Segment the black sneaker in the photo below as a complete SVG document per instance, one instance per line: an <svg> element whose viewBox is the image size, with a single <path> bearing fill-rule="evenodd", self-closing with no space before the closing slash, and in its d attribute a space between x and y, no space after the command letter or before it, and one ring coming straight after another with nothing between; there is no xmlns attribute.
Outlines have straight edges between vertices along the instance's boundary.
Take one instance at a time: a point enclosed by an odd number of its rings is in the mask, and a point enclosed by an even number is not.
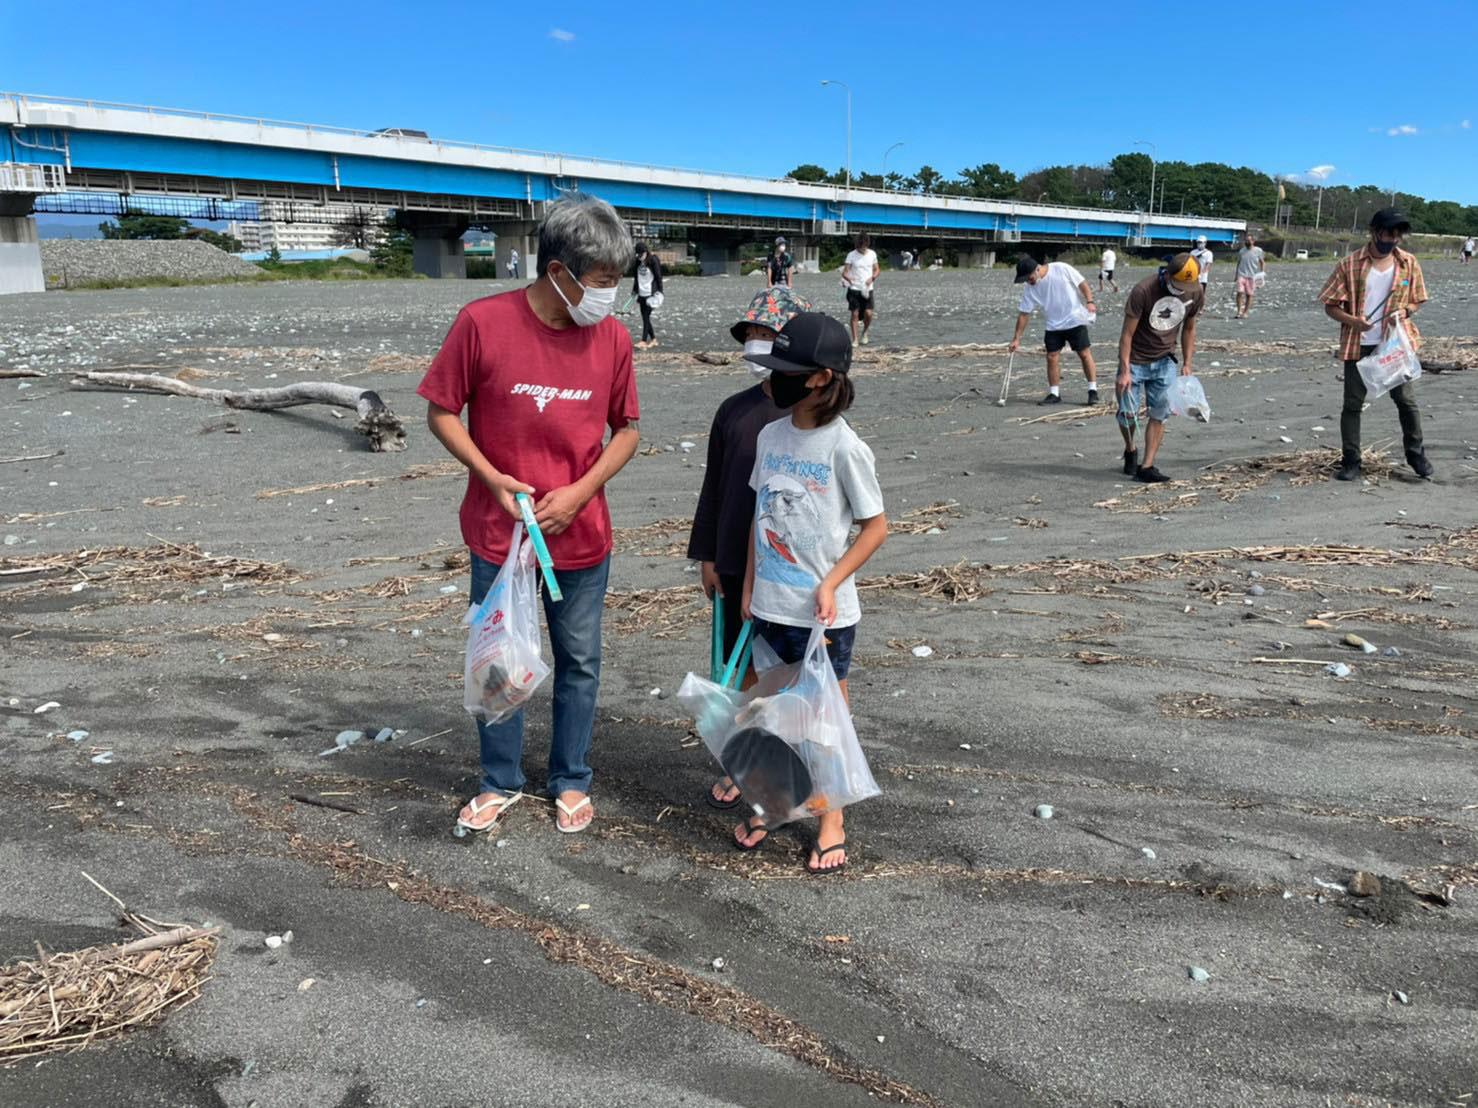
<svg viewBox="0 0 1478 1108"><path fill-rule="evenodd" d="M1125 451L1123 457L1123 471L1125 475L1135 476L1138 466L1138 452L1136 447Z"/></svg>
<svg viewBox="0 0 1478 1108"><path fill-rule="evenodd" d="M1096 406L1099 401L1099 394L1097 388L1091 388L1088 390L1087 405L1090 406Z"/></svg>
<svg viewBox="0 0 1478 1108"><path fill-rule="evenodd" d="M1346 481L1360 480L1362 474L1361 463L1356 459L1355 461L1343 461L1335 476L1335 480Z"/></svg>
<svg viewBox="0 0 1478 1108"><path fill-rule="evenodd" d="M1434 473L1434 468L1423 453L1407 453L1407 459L1408 463L1418 476L1423 479L1430 478Z"/></svg>
<svg viewBox="0 0 1478 1108"><path fill-rule="evenodd" d="M1038 402L1038 406L1051 405L1062 403L1060 395L1049 393L1043 399Z"/></svg>
<svg viewBox="0 0 1478 1108"><path fill-rule="evenodd" d="M1145 483L1162 483L1167 482L1171 479L1152 465L1147 466L1139 466L1135 472L1135 476L1138 481Z"/></svg>

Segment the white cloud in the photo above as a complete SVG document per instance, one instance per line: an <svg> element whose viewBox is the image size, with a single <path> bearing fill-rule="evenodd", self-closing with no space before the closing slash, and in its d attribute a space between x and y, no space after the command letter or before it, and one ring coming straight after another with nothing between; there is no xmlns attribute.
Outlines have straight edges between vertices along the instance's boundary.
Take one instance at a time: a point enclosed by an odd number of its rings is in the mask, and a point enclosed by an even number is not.
<svg viewBox="0 0 1478 1108"><path fill-rule="evenodd" d="M1327 180L1337 170L1334 165L1326 164L1313 167L1302 173L1291 173L1282 175L1282 180L1292 183L1318 185Z"/></svg>
<svg viewBox="0 0 1478 1108"><path fill-rule="evenodd" d="M1386 132L1388 136L1399 136L1414 135L1420 132L1414 125L1407 124L1403 124L1395 127L1388 128Z"/></svg>
<svg viewBox="0 0 1478 1108"><path fill-rule="evenodd" d="M1461 129L1472 129L1472 122L1468 119L1463 119L1459 125Z"/></svg>
<svg viewBox="0 0 1478 1108"><path fill-rule="evenodd" d="M576 35L572 32L562 29L556 28L549 31L549 36L557 41L564 43L569 43L575 41Z"/></svg>

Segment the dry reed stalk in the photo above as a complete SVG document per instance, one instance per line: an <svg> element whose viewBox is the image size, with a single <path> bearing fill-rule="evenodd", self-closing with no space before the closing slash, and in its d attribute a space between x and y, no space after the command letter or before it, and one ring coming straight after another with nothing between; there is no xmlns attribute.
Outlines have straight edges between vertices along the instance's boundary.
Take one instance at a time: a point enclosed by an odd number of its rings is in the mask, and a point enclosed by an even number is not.
<svg viewBox="0 0 1478 1108"><path fill-rule="evenodd" d="M131 942L48 954L37 943L37 959L23 959L0 965L0 1065L59 1051L80 1049L97 1039L115 1037L132 1028L155 1024L166 1012L193 1002L208 977L220 928L203 929L165 924L130 909L91 877L87 878L119 906L124 924L139 930L144 937Z"/></svg>
<svg viewBox="0 0 1478 1108"><path fill-rule="evenodd" d="M404 473L380 477L349 479L341 481L286 488L263 490L254 495L256 499L265 499L291 495L297 495L359 487L372 487L391 481L404 481L465 475L468 470L459 462L441 462L410 466Z"/></svg>
<svg viewBox="0 0 1478 1108"><path fill-rule="evenodd" d="M958 502L953 500L937 502L928 506L912 510L895 519L889 520L888 534L918 535L927 534L934 530L943 531L948 529L948 521L962 517Z"/></svg>
<svg viewBox="0 0 1478 1108"><path fill-rule="evenodd" d="M647 631L657 638L676 638L699 623L707 612L708 602L701 589L695 583L659 588L625 591L612 590L607 593L605 604L607 609L617 614L615 629L624 635Z"/></svg>
<svg viewBox="0 0 1478 1108"><path fill-rule="evenodd" d="M92 588L108 588L141 584L194 584L245 581L260 585L287 583L298 579L298 574L283 564L204 553L197 544L178 544L158 539L160 545L142 548L106 547L40 557L0 558L0 576L42 574L47 578L21 587L26 593L67 589L80 582Z"/></svg>

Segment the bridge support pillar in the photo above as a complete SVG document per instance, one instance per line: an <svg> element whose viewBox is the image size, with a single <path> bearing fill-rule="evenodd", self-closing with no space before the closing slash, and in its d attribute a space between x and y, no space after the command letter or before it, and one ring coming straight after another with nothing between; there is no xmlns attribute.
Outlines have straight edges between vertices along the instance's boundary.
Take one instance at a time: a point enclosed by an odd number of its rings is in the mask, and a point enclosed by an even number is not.
<svg viewBox="0 0 1478 1108"><path fill-rule="evenodd" d="M36 220L31 214L33 197L29 194L0 194L0 295L6 294L44 291L45 285Z"/></svg>
<svg viewBox="0 0 1478 1108"><path fill-rule="evenodd" d="M989 268L995 264L995 251L987 247L971 244L959 248L957 253L959 268Z"/></svg>
<svg viewBox="0 0 1478 1108"><path fill-rule="evenodd" d="M494 224L492 230L496 237L495 250L496 274L499 279L509 278L509 264L513 250L517 250L519 256L518 269L518 280L531 281L537 276L537 223L525 221Z"/></svg>
<svg viewBox="0 0 1478 1108"><path fill-rule="evenodd" d="M416 273L433 278L466 278L466 263L462 239L470 224L467 218L444 213L409 210L397 212L397 223L402 228L410 231L414 234L413 267Z"/></svg>
<svg viewBox="0 0 1478 1108"><path fill-rule="evenodd" d="M741 264L739 243L727 240L699 240L698 245L701 276L727 276L736 278L741 275Z"/></svg>
<svg viewBox="0 0 1478 1108"><path fill-rule="evenodd" d="M820 273L819 252L819 239L809 236L792 236L789 241L789 250L792 255L797 271L809 273Z"/></svg>

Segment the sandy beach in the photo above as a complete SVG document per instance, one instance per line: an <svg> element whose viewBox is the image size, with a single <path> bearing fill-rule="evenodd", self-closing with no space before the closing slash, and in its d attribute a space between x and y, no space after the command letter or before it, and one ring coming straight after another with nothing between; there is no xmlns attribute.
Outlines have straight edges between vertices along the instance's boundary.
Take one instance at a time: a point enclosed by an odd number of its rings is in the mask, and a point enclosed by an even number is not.
<svg viewBox="0 0 1478 1108"><path fill-rule="evenodd" d="M1435 480L1418 481L1402 460L1395 406L1381 398L1365 413L1366 483L1334 483L1341 397L1334 326L1314 302L1325 264L1275 264L1250 319L1234 321L1228 265L1216 268L1195 362L1213 408L1209 426L1173 419L1158 464L1174 481L1150 488L1124 477L1111 407L1087 408L1075 358L1063 357L1063 406L1037 408L1046 383L1039 320L1016 358L1010 403L996 407L1016 303L1009 271L884 273L872 345L856 353L854 427L873 448L894 534L860 577L863 612L851 685L856 724L883 793L848 813L850 867L839 880L806 877L807 826L784 828L754 855L731 849L733 817L703 803L714 768L674 695L685 673L707 670L708 610L684 551L714 408L750 381L728 334L759 280L669 278L654 351L637 353L643 447L608 490L617 536L595 745L592 829L561 837L542 798L518 804L492 836L452 837L455 812L476 789L476 734L460 703L468 568L455 517L465 479L427 431L415 386L460 305L510 282L386 281L55 293L7 298L0 365L48 374L0 382L0 615L0 961L129 938L83 871L151 917L223 927L210 981L155 1028L0 1070L0 1102L33 1105L686 1105L1434 1105L1478 1095L1478 776L1478 371L1430 374L1417 386ZM407 422L406 452L378 455L325 407L242 413L178 397L69 389L72 369L196 369L196 384L234 388L323 379L373 387ZM1476 270L1432 261L1421 327L1432 342L1478 342ZM1111 399L1118 324L1131 282L1152 271L1122 269L1093 334L1104 396ZM547 689L530 710L526 770L541 781L550 725ZM819 311L845 310L834 273L798 279ZM1376 897L1345 891L1356 870L1381 879ZM345 729L367 738L325 757Z"/></svg>

